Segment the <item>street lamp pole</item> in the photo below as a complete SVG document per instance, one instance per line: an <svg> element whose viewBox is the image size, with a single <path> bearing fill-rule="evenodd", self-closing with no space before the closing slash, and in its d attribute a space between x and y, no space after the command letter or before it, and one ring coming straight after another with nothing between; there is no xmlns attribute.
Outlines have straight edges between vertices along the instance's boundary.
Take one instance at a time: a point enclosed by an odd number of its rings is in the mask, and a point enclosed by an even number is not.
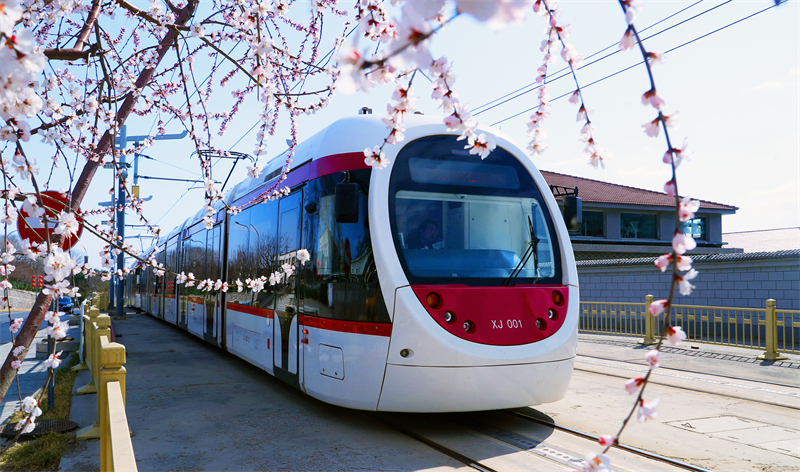
<svg viewBox="0 0 800 472"><path fill-rule="evenodd" d="M119 165L122 167L121 178L119 179L118 196L117 202L120 208L117 214L116 223L118 227L118 238L119 248L121 249L124 242L125 226L125 205L127 200L125 192L125 181L127 177L127 165L124 153L121 153ZM127 142L135 142L137 147L141 142L150 137L145 135L127 136L127 125L122 125L120 134L115 138L115 147L120 150L124 150L127 146ZM116 317L123 317L123 283L119 281L116 296ZM181 139L188 135L188 131L184 130L181 134L166 134L159 136L151 137L154 140ZM134 184L136 184L138 179L138 152L134 157ZM122 250L118 256L117 265L117 269L124 270L124 253Z"/></svg>

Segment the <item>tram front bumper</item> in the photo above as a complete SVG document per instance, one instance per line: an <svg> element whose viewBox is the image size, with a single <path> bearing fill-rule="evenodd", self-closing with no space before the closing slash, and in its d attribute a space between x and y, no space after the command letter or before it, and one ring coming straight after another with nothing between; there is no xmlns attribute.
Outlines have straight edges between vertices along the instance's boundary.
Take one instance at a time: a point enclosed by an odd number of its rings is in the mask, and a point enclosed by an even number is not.
<svg viewBox="0 0 800 472"><path fill-rule="evenodd" d="M565 360L524 364L489 366L449 367L408 366L388 364L378 407L378 411L407 412L428 412L432 413L493 410L522 407L557 401L564 397L573 372L574 357Z"/></svg>

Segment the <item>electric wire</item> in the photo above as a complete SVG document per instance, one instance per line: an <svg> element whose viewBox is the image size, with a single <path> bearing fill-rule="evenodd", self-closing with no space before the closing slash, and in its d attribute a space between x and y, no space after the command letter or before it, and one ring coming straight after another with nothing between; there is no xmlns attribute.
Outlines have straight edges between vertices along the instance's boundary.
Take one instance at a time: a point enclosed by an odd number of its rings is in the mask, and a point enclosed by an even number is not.
<svg viewBox="0 0 800 472"><path fill-rule="evenodd" d="M487 106L495 102L526 89L527 88L537 84L533 82L488 102L473 109L473 115L481 112L476 111ZM698 0L698 1L674 13L639 31L640 33L644 32L673 17L703 2L705 0ZM616 46L619 43L614 43L585 57L584 60L595 56ZM565 67L555 72L557 74L567 70L569 68ZM710 9L700 14L707 13ZM729 3L729 0L724 3Z"/></svg>
<svg viewBox="0 0 800 472"><path fill-rule="evenodd" d="M649 36L642 38L643 42L672 29L691 20L699 17L715 9L732 2L734 0L728 0L725 2L715 6L696 15ZM473 117L477 115L513 100L533 91L537 90L542 87L534 82L518 90L522 90L533 85L534 87L493 105L480 111L473 113ZM618 49L611 53L587 63L582 64L577 70L581 70L602 60L610 57L622 51ZM567 72L547 81L548 85L562 78L570 76L572 72ZM566 66L550 75L556 75L570 69ZM617 45L616 44L603 49L601 52ZM586 58L597 55L596 53Z"/></svg>
<svg viewBox="0 0 800 472"><path fill-rule="evenodd" d="M774 4L770 6L716 29L667 50L662 53L667 54L716 33L728 28L741 22L756 16L778 6L780 4ZM644 61L638 61L632 65L622 69L585 85L580 88L584 89L634 68L644 63ZM539 108L538 105L522 111L491 124L490 126L494 126ZM550 100L552 102L572 94L573 90L567 93ZM563 74L560 78L569 74Z"/></svg>

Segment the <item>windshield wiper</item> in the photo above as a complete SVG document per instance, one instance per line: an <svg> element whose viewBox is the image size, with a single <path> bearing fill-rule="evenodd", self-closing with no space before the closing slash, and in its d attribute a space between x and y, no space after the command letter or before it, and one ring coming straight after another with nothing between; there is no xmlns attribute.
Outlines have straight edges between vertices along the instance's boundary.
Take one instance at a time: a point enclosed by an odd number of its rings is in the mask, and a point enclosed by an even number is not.
<svg viewBox="0 0 800 472"><path fill-rule="evenodd" d="M532 255L534 259L534 268L535 274L539 274L538 265L538 247L539 239L536 235L533 226L532 221L530 216L528 216L529 228L531 239L517 266L513 269L507 278L502 282L501 286L508 286L511 282L514 279L519 275Z"/></svg>

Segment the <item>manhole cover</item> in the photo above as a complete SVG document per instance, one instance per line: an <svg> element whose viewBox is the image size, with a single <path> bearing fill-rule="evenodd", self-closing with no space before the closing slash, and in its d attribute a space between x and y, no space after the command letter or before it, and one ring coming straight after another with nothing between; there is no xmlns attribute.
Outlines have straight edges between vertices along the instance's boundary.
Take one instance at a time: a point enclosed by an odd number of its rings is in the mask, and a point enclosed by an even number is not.
<svg viewBox="0 0 800 472"><path fill-rule="evenodd" d="M57 432L62 433L72 431L78 428L78 424L75 422L67 420L50 420L46 419L37 421L35 429L30 433L20 435L20 439L28 439L40 436L52 432ZM4 425L0 427L0 437L12 439L16 436L18 432L15 428L17 422Z"/></svg>

